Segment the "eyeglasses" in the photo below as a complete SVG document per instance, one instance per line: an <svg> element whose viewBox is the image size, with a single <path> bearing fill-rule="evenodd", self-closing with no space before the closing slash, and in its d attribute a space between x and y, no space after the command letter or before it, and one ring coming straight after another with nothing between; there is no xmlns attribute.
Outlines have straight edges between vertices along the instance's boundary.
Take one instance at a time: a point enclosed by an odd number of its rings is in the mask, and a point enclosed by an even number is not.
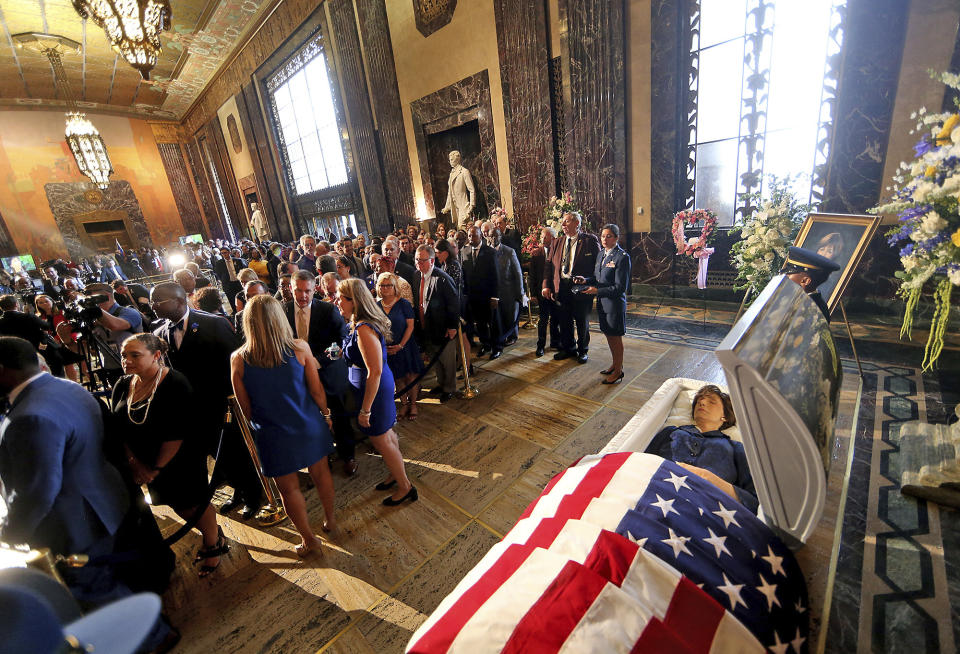
<svg viewBox="0 0 960 654"><path fill-rule="evenodd" d="M392 288L394 285L391 283L382 283L378 285L381 288Z"/></svg>
<svg viewBox="0 0 960 654"><path fill-rule="evenodd" d="M151 301L150 304L153 307L155 307L163 304L169 302L176 301L175 297L168 299L156 301Z"/></svg>
<svg viewBox="0 0 960 654"><path fill-rule="evenodd" d="M417 258L415 262L419 264L422 263L429 263L434 259L430 258L422 259L423 258Z"/></svg>

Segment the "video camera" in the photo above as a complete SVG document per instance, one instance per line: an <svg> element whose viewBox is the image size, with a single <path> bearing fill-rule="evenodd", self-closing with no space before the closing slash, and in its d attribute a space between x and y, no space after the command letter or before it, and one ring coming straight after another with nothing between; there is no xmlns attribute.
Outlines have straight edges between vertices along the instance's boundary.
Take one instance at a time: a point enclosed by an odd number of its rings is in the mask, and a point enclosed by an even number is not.
<svg viewBox="0 0 960 654"><path fill-rule="evenodd" d="M73 324L76 330L83 334L87 334L93 327L96 320L101 317L102 311L99 304L109 301L109 296L105 294L96 294L98 295L82 296L73 302L66 304L63 311L64 317Z"/></svg>

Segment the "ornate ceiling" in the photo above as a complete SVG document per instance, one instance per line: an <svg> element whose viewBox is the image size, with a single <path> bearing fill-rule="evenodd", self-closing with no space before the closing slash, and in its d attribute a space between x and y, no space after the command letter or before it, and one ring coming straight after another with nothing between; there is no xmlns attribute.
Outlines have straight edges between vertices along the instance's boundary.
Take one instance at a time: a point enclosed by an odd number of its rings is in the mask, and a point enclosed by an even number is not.
<svg viewBox="0 0 960 654"><path fill-rule="evenodd" d="M82 55L63 55L63 65L73 93L81 107L92 112L126 113L154 119L180 119L239 45L244 43L250 31L261 24L263 17L279 0L171 0L172 28L161 36L162 52L148 82L113 51L103 31L91 22L81 20L69 0L0 0L0 106L50 106L60 108L67 106L55 88L53 70L45 56L14 47L11 35L23 32L41 32L61 35L83 44Z"/></svg>

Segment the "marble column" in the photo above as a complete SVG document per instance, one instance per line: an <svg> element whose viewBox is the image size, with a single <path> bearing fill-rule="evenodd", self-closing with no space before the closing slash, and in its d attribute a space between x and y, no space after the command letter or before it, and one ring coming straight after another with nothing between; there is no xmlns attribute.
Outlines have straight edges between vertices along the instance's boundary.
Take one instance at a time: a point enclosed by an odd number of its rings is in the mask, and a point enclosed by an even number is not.
<svg viewBox="0 0 960 654"><path fill-rule="evenodd" d="M185 144L185 149L195 185L200 199L200 206L205 217L207 226L207 232L210 238L225 238L212 190L208 182L208 178L198 144L195 140Z"/></svg>
<svg viewBox="0 0 960 654"><path fill-rule="evenodd" d="M174 198L180 218L185 230L185 234L206 233L198 205L191 185L187 168L179 143L158 143L157 145Z"/></svg>
<svg viewBox="0 0 960 654"><path fill-rule="evenodd" d="M331 28L327 33L335 39L335 50L338 61L338 71L344 94L343 103L347 109L351 135L351 146L354 152L354 165L366 204L366 211L372 232L384 234L391 230L380 162L362 57L362 52L352 0L327 0Z"/></svg>
<svg viewBox="0 0 960 654"><path fill-rule="evenodd" d="M545 3L538 0L494 0L500 69L513 202L514 217L522 231L541 220L545 204L555 191L555 178L551 121L548 39Z"/></svg>
<svg viewBox="0 0 960 654"><path fill-rule="evenodd" d="M407 146L391 39L387 17L385 0L356 0L355 4L366 61L370 98L375 119L384 175L384 185L390 214L396 225L404 225L415 218L415 210L412 181L412 171Z"/></svg>
<svg viewBox="0 0 960 654"><path fill-rule="evenodd" d="M910 3L899 0L848 0L844 21L844 49L837 93L832 143L822 211L843 213L861 213L878 203L882 189L888 182L883 179L883 171L899 76Z"/></svg>
<svg viewBox="0 0 960 654"><path fill-rule="evenodd" d="M567 26L561 41L565 65L564 84L567 88L566 139L568 186L588 221L597 229L604 223L613 222L625 230L629 227L625 206L626 153L624 56L626 39L624 27L625 12L623 0L559 0L560 21Z"/></svg>

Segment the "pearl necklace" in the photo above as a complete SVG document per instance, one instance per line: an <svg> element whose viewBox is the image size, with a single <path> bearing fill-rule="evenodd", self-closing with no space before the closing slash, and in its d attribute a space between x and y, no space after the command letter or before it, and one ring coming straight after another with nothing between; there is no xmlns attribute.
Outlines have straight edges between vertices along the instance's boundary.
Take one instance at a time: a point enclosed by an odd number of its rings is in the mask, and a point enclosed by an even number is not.
<svg viewBox="0 0 960 654"><path fill-rule="evenodd" d="M145 409L142 419L138 421L132 416L133 398L135 396L136 382L136 375L131 380L127 405L127 415L130 422L136 425L142 425L146 422L149 411L151 405L158 387L164 368L161 364L153 380L153 387L148 397L140 403Z"/></svg>

